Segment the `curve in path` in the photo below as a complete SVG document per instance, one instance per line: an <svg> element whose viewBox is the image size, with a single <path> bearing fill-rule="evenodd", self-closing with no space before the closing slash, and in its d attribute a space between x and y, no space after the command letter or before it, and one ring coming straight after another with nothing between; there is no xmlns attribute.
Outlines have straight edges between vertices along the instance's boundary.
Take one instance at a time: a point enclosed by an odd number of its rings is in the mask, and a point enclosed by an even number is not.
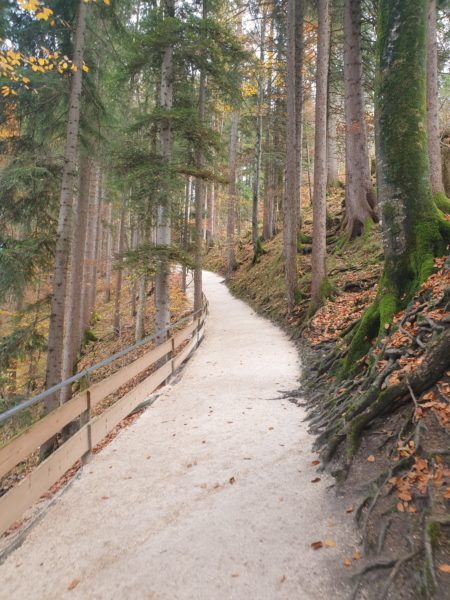
<svg viewBox="0 0 450 600"><path fill-rule="evenodd" d="M321 473L321 482L311 483L316 474L303 411L282 398L281 392L297 388L300 370L296 348L278 328L256 315L246 304L232 297L219 277L205 272L203 285L211 306L205 339L180 376L142 416L121 434L86 466L82 475L31 532L22 546L0 567L0 599L105 599L206 600L225 599L266 600L278 599L301 600L345 597L343 557L347 554L353 533L343 508L328 487L333 482ZM328 538L337 543L335 548L312 550L310 543Z"/></svg>

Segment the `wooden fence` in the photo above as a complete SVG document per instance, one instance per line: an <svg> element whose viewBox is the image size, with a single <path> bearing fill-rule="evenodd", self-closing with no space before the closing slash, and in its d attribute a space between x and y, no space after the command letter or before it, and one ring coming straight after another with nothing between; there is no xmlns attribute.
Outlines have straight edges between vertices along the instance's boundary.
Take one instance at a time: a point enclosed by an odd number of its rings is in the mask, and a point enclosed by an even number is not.
<svg viewBox="0 0 450 600"><path fill-rule="evenodd" d="M81 426L78 431L14 487L0 498L0 536L22 517L25 511L41 498L78 460L87 458L94 447L140 404L145 400L181 366L202 339L204 332L207 307L206 303L201 313L192 323L130 364L122 368L104 380L97 383L84 390L31 426L0 450L0 479L3 477L45 442L61 431L63 427L75 420L80 419ZM164 358L168 359L158 369L98 416L92 418L91 411L101 401L140 374ZM187 341L187 345L177 352L180 346Z"/></svg>

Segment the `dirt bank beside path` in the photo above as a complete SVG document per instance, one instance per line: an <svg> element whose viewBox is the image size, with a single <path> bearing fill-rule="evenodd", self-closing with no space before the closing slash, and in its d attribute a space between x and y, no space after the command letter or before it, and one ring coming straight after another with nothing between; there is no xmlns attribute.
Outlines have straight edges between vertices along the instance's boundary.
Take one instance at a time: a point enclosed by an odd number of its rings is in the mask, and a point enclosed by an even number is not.
<svg viewBox="0 0 450 600"><path fill-rule="evenodd" d="M13 552L0 568L0 599L77 599L235 600L314 600L348 598L347 574L343 561L357 550L352 519L335 495L331 477L317 473L311 448L313 438L308 434L304 411L282 398L282 392L297 388L300 370L296 348L278 328L256 315L247 305L231 296L220 277L205 272L205 292L211 304L205 340L180 377L132 426L125 430L86 466L82 475L48 512L17 551ZM325 547L314 551L310 543L321 540Z"/></svg>

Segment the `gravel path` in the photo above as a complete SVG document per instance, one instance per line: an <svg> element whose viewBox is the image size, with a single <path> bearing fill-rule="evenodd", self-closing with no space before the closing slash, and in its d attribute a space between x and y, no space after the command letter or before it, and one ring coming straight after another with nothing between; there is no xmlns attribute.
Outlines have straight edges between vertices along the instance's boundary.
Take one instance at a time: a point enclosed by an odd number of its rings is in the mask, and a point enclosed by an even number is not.
<svg viewBox="0 0 450 600"><path fill-rule="evenodd" d="M133 425L126 429L85 467L83 474L37 524L21 547L0 567L0 599L73 599L237 600L314 600L348 598L344 582L348 573L341 561L355 550L351 515L347 515L331 488L332 480L322 473L318 483L311 482L317 475L311 445L303 411L282 398L281 392L297 387L300 369L296 348L279 329L255 314L246 304L233 298L218 276L205 272L203 286L211 304L205 340L178 379ZM328 538L336 542L336 547L312 550L310 543Z"/></svg>

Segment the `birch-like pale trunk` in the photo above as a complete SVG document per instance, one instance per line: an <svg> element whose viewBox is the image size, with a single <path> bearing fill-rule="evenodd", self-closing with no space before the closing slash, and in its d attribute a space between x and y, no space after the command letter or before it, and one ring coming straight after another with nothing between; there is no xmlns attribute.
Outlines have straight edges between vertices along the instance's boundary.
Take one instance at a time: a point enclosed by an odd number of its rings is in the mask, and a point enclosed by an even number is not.
<svg viewBox="0 0 450 600"><path fill-rule="evenodd" d="M323 288L326 278L326 209L327 155L326 145L327 133L327 89L330 33L329 26L329 0L318 0L318 33L316 83L315 128L315 150L314 173L312 262L311 305L312 311L320 305Z"/></svg>
<svg viewBox="0 0 450 600"><path fill-rule="evenodd" d="M368 152L367 131L364 110L362 71L361 38L361 0L344 0L344 80L345 102L346 140L346 181L345 214L343 225L351 239L362 234L367 220L378 221L371 181Z"/></svg>
<svg viewBox="0 0 450 600"><path fill-rule="evenodd" d="M436 0L428 0L427 31L427 123L429 167L431 187L433 194L444 193L441 150L440 145L439 111L438 88L437 14Z"/></svg>
<svg viewBox="0 0 450 600"><path fill-rule="evenodd" d="M155 282L155 301L156 307L155 324L157 332L164 330L170 325L170 263L167 257L160 254ZM162 114L171 111L173 103L173 44L169 43L164 49L161 68L160 103ZM158 248L168 248L171 243L171 205L168 197L157 206L156 241ZM170 119L163 116L160 121L159 132L159 147L161 160L169 169L172 155L171 128ZM163 0L165 18L173 18L175 14L175 0ZM162 333L158 338L157 343L161 343L167 339L167 333Z"/></svg>
<svg viewBox="0 0 450 600"><path fill-rule="evenodd" d="M55 255L55 264L52 287L52 295L49 324L47 361L46 372L46 389L61 382L66 298L71 239L72 206L76 175L79 129L83 66L86 26L86 18L88 7L84 1L80 0L77 4L77 12L74 41L73 65L77 68L72 74L64 154L64 160L60 198ZM54 409L59 403L59 394L55 394L45 399L43 406L45 414ZM44 444L41 448L41 457L45 457L51 449L51 445Z"/></svg>

